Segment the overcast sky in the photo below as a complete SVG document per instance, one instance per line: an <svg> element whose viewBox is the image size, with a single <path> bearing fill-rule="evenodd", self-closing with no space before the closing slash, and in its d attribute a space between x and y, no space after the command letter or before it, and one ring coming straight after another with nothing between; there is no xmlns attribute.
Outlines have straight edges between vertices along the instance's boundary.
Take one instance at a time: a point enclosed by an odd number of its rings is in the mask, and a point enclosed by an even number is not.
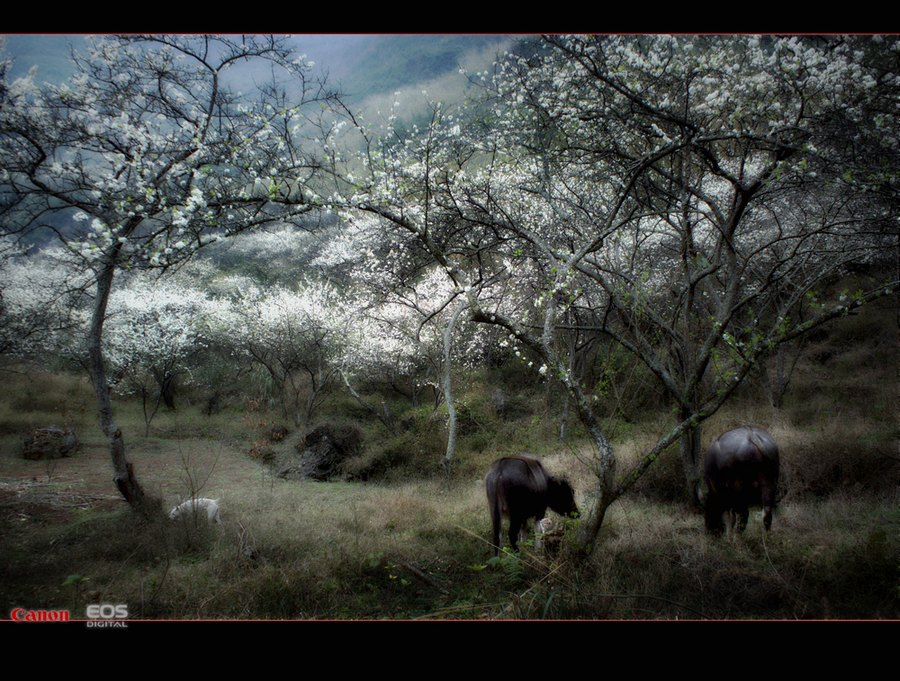
<svg viewBox="0 0 900 681"><path fill-rule="evenodd" d="M332 81L342 81L350 78L354 70L378 60L379 49L399 49L396 41L383 34L363 35L295 35L290 38L299 53L316 62L318 70L327 71ZM33 65L38 65L37 82L47 81L57 82L65 79L71 72L69 57L70 49L82 50L86 44L86 38L81 35L3 35L6 54L14 59L12 75L18 77L26 74ZM483 47L487 42L499 45L502 40L501 36L473 36L454 36L462 45L470 41L474 47ZM428 42L438 44L443 36L438 34L428 37ZM413 41L422 36L406 36L409 40Z"/></svg>

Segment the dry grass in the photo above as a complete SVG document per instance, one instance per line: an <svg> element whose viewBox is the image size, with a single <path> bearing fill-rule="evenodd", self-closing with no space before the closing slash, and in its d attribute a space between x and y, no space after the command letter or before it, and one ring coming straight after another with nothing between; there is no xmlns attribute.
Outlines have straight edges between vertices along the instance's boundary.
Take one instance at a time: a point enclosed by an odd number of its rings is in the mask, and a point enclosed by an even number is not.
<svg viewBox="0 0 900 681"><path fill-rule="evenodd" d="M22 604L81 608L86 602L127 602L133 616L186 618L481 617L700 618L749 617L897 617L897 563L900 522L895 501L845 495L786 502L780 506L772 532L765 536L756 517L744 535L717 541L706 536L700 517L681 506L627 498L611 508L596 555L585 564L548 562L526 551L487 567L489 523L480 480L461 481L449 488L434 480L388 484L290 482L272 478L262 466L235 450L205 451L194 441L134 452L147 485L159 489L170 502L178 501L190 465L197 479L213 468L202 494L222 498L223 526L190 528L162 521L143 524L116 499L94 500L84 491L109 482L103 457L67 461L52 484L33 483L18 490L4 489L3 531L7 557L0 579L5 605ZM581 491L589 485L582 468L572 457L548 457L548 469L569 475ZM61 586L72 573L89 578L81 592Z"/></svg>
<svg viewBox="0 0 900 681"><path fill-rule="evenodd" d="M517 617L633 619L740 619L897 618L900 613L898 561L900 554L900 517L895 508L868 498L851 500L837 497L824 501L811 501L781 509L772 531L766 534L757 518L743 534L718 540L704 534L701 518L679 505L625 500L611 507L598 549L587 563L565 565L554 571L547 569L512 601L518 605Z"/></svg>
<svg viewBox="0 0 900 681"><path fill-rule="evenodd" d="M413 426L396 438L386 438L374 423L365 426L376 445L358 465L374 473L367 482L293 482L276 479L269 468L248 455L252 443L279 419L260 405L252 411L236 407L207 418L191 405L158 414L147 437L138 403L116 399L117 417L141 483L168 508L192 494L221 499L222 526L140 521L119 499L111 483L110 457L96 425L90 388L82 379L37 372L10 374L0 408L0 613L12 606L70 608L80 617L87 602L126 602L132 615L153 618L382 618L386 617L729 618L897 618L900 553L896 401L896 385L881 380L896 367L896 352L871 317L861 317L833 336L823 335L801 366L783 411L774 410L748 391L704 424L704 442L733 426L751 423L770 429L782 448L782 498L770 533L765 534L755 513L745 534L717 540L706 536L701 517L680 504L684 491L677 447L666 451L630 495L610 508L596 552L587 562L536 556L527 545L521 556L490 561L489 528L482 478L491 460L525 450L541 456L550 472L572 480L580 507L589 503L591 453L573 423L569 445L557 441L558 415L532 386L508 396L532 411L512 417L497 410L489 377L479 374L460 386L466 421L451 486L445 486L434 464L444 452L441 419L426 408L415 409ZM671 414L644 412L641 421L613 423L614 445L622 474L672 426ZM47 463L21 459L22 438L32 427L75 424L84 447L75 457ZM857 347L861 335L876 339L875 360ZM383 462L391 474L377 472Z"/></svg>
<svg viewBox="0 0 900 681"><path fill-rule="evenodd" d="M227 617L299 618L316 617L379 617L420 615L448 605L455 583L469 582L478 575L467 568L488 554L484 534L483 491L478 484L466 484L447 490L438 482L383 484L288 482L273 478L268 469L228 446L193 440L171 442L151 439L135 443L130 453L145 487L171 505L186 497L193 483L195 493L221 499L223 526L210 527L162 521L140 524L113 494L103 448L91 447L76 458L62 460L52 485L41 484L42 496L22 489L7 491L2 508L7 510L2 528L10 556L2 576L4 601L10 606L40 598L40 604L71 608L70 597L77 602L76 613L92 597L129 603L132 616L190 618ZM89 497L84 512L66 506L62 498L74 490L106 490L102 504ZM87 576L91 588L75 596L59 586L72 574ZM3 478L14 475L5 456Z"/></svg>

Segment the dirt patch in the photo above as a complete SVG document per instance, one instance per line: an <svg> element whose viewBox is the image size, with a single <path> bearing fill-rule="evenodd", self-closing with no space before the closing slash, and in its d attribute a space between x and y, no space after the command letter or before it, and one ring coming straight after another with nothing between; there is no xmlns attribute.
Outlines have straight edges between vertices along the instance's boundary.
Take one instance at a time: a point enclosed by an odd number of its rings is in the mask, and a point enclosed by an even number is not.
<svg viewBox="0 0 900 681"><path fill-rule="evenodd" d="M42 524L50 524L68 522L71 518L73 511L91 508L106 510L117 510L123 502L120 496L112 495L103 495L65 489L56 489L45 483L23 480L0 480L0 521L3 527L28 522L38 522Z"/></svg>

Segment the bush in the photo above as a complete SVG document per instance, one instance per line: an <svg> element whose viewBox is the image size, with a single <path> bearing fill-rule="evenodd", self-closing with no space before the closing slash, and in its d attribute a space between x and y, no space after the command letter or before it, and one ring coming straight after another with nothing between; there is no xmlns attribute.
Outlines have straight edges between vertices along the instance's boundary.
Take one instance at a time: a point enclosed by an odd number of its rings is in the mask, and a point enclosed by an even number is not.
<svg viewBox="0 0 900 681"><path fill-rule="evenodd" d="M887 493L895 489L900 479L900 461L896 455L896 432L871 422L849 420L845 422L832 421L818 427L780 427L773 432L781 450L781 496L795 498L811 495L822 497L841 490L862 492Z"/></svg>
<svg viewBox="0 0 900 681"><path fill-rule="evenodd" d="M343 469L351 479L366 480L404 480L419 477L429 477L439 472L439 463L446 448L445 434L432 423L430 428L418 423L408 430L393 436L385 436L381 441L373 443L361 454L345 461Z"/></svg>

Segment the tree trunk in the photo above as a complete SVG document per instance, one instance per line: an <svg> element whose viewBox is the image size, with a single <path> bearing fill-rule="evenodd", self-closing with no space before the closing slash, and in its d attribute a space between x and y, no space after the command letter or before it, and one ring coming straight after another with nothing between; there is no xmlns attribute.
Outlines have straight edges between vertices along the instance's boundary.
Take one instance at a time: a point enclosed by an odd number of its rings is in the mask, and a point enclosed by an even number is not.
<svg viewBox="0 0 900 681"><path fill-rule="evenodd" d="M175 410L176 376L173 374L166 371L159 383L161 399L169 410Z"/></svg>
<svg viewBox="0 0 900 681"><path fill-rule="evenodd" d="M683 469L687 495L691 503L699 508L701 504L701 478L702 450L701 440L702 432L700 424L684 430L679 440L680 446L680 453ZM690 418L693 412L683 407L678 414L680 422Z"/></svg>
<svg viewBox="0 0 900 681"><path fill-rule="evenodd" d="M386 401L382 400L380 409L367 402L363 396L356 391L350 383L346 374L343 370L339 370L340 375L350 393L360 406L368 412L380 420L387 429L392 435L396 434L396 422Z"/></svg>
<svg viewBox="0 0 900 681"><path fill-rule="evenodd" d="M561 441L565 440L569 417L570 397L566 392L561 416L558 439ZM575 370L576 362L575 358L576 352L575 334L574 332L569 335L568 349L569 361L569 372L571 376L575 376Z"/></svg>
<svg viewBox="0 0 900 681"><path fill-rule="evenodd" d="M785 352L785 344L779 344L776 353L775 379L774 390L771 399L772 406L778 409L782 408L784 395L786 391L785 364L784 360ZM765 372L765 365L763 369Z"/></svg>
<svg viewBox="0 0 900 681"><path fill-rule="evenodd" d="M145 423L145 437L149 437L150 426L151 422L158 410L162 396L158 394L152 409L149 406L149 393L147 388L145 385L141 385L142 406Z"/></svg>
<svg viewBox="0 0 900 681"><path fill-rule="evenodd" d="M774 377L770 380L768 368L765 363L761 363L760 370L763 385L773 408L782 409L785 395L789 386L796 366L803 348L802 339L794 346L793 342L779 344L775 352L774 365ZM793 349L793 354L789 356L789 349Z"/></svg>
<svg viewBox="0 0 900 681"><path fill-rule="evenodd" d="M578 528L577 540L578 544L577 549L584 556L589 557L593 552L597 537L604 521L606 511L615 499L609 491L603 490L601 485L601 491L593 505L586 509L581 518Z"/></svg>
<svg viewBox="0 0 900 681"><path fill-rule="evenodd" d="M608 508L616 499L614 480L617 463L610 444L603 434L594 414L589 410L584 410L576 397L575 402L582 422L587 428L598 454L597 468L594 472L599 482L594 502L586 511L580 523L577 536L578 548L586 557L592 554Z"/></svg>
<svg viewBox="0 0 900 681"><path fill-rule="evenodd" d="M467 306L461 303L452 315L443 332L444 356L444 362L442 383L448 410L448 437L446 451L441 463L445 473L449 476L450 468L455 455L457 428L457 415L453 398L451 378L451 342L453 330L462 312Z"/></svg>
<svg viewBox="0 0 900 681"><path fill-rule="evenodd" d="M280 391L283 416L286 420L290 420L296 427L301 427L304 423L304 417L308 425L311 408L310 396L307 400L305 410L301 409L301 397L302 389L298 384L292 369L284 366L284 379L276 379L276 383L280 385ZM314 386L314 381L311 381L311 391Z"/></svg>
<svg viewBox="0 0 900 681"><path fill-rule="evenodd" d="M159 505L158 500L146 496L135 475L133 466L126 458L124 440L121 431L114 422L109 389L102 349L102 335L109 297L111 292L115 270L114 255L97 277L97 291L88 338L88 366L97 401L101 428L108 439L114 472L114 483L126 501L136 510L148 515Z"/></svg>
<svg viewBox="0 0 900 681"><path fill-rule="evenodd" d="M574 407L575 407L580 420L587 430L597 455L595 474L598 480L598 485L594 502L587 510L580 523L577 537L578 549L586 555L592 555L599 532L605 517L606 510L617 498L615 487L615 477L617 462L611 446L604 434L588 398L577 382L570 375L565 374L562 382Z"/></svg>
<svg viewBox="0 0 900 681"><path fill-rule="evenodd" d="M306 403L305 416L305 426L309 427L312 421L315 408L315 401L317 390L314 383L311 387Z"/></svg>

